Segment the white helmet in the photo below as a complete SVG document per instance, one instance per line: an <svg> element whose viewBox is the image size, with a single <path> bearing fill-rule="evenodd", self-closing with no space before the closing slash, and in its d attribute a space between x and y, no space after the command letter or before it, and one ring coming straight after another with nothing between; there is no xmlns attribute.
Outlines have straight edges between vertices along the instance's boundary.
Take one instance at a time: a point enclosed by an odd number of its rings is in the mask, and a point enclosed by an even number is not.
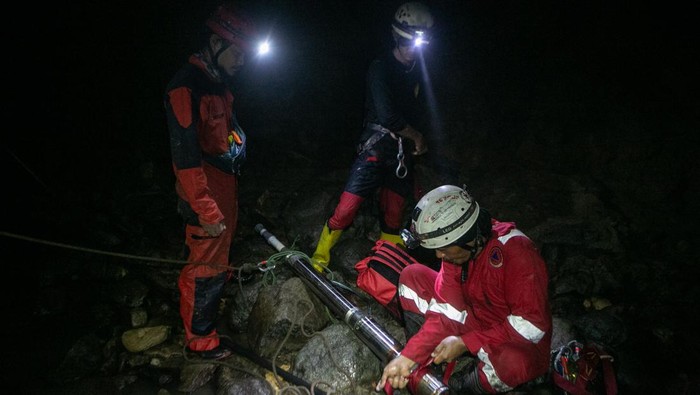
<svg viewBox="0 0 700 395"><path fill-rule="evenodd" d="M420 40L416 43L428 43L429 39L429 31L432 27L434 23L433 17L427 6L420 2L408 2L401 5L396 11L392 25L393 30L399 37L413 41Z"/></svg>
<svg viewBox="0 0 700 395"><path fill-rule="evenodd" d="M451 185L444 185L434 189L421 198L417 204L412 214L412 222L410 231L405 229L400 233L408 248L415 248L419 244L425 248L434 249L449 245L457 241L474 227L479 216L480 211L478 203L471 197L465 189Z"/></svg>

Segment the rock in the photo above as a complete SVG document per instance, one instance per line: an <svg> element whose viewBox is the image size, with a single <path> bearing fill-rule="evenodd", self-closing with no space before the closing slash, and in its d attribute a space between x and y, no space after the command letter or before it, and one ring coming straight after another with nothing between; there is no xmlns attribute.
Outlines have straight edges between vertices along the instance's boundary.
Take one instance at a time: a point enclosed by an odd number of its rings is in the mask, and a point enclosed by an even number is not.
<svg viewBox="0 0 700 395"><path fill-rule="evenodd" d="M572 320L578 329L579 328L583 336L586 340L600 343L609 347L616 347L623 343L626 339L628 330L625 324L620 318L606 310L592 310Z"/></svg>
<svg viewBox="0 0 700 395"><path fill-rule="evenodd" d="M184 366L180 374L180 383L178 390L182 392L192 392L207 384L213 377L218 365L211 363L198 362L200 363L191 363Z"/></svg>
<svg viewBox="0 0 700 395"><path fill-rule="evenodd" d="M357 337L348 326L342 323L336 323L315 334L298 353L295 362L294 373L311 383L323 382L329 383L341 393L347 393L358 394L365 393L369 394L378 377L381 376L381 365L378 357L373 354Z"/></svg>
<svg viewBox="0 0 700 395"><path fill-rule="evenodd" d="M143 302L149 292L149 288L141 280L132 278L133 279L126 279L122 281L116 282L110 290L110 296L112 300L126 307L138 307L142 306Z"/></svg>
<svg viewBox="0 0 700 395"><path fill-rule="evenodd" d="M131 323L132 327L137 328L142 326L146 324L148 319L148 314L146 310L142 308L135 308L130 311Z"/></svg>
<svg viewBox="0 0 700 395"><path fill-rule="evenodd" d="M568 343L572 340L578 340L579 336L572 322L568 320L555 316L553 316L552 319L553 330L551 344L551 350L558 349Z"/></svg>
<svg viewBox="0 0 700 395"><path fill-rule="evenodd" d="M96 371L99 367L102 356L102 350L104 343L94 334L89 334L84 336L74 343L53 375L58 382L64 383L71 382L90 374Z"/></svg>
<svg viewBox="0 0 700 395"><path fill-rule="evenodd" d="M306 340L303 332L312 333L323 328L328 321L324 306L321 302L307 287L300 278L294 277L280 284L275 284L262 289L249 317L248 332L255 350L263 357L271 358L277 353L282 341L287 340L283 345L287 350L298 350Z"/></svg>
<svg viewBox="0 0 700 395"><path fill-rule="evenodd" d="M124 346L128 351L135 353L141 352L161 343L166 340L170 333L170 326L158 326L156 327L151 327L141 328L125 331L122 335L121 339Z"/></svg>

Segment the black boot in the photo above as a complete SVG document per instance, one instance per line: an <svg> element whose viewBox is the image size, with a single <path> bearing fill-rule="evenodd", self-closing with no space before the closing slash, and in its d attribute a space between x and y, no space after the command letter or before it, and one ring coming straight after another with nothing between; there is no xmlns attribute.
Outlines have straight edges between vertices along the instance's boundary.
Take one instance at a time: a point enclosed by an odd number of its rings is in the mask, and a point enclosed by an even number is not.
<svg viewBox="0 0 700 395"><path fill-rule="evenodd" d="M421 314L405 311L403 313L403 317L405 325L404 328L405 334L407 339L409 339L419 331L425 320L424 316Z"/></svg>
<svg viewBox="0 0 700 395"><path fill-rule="evenodd" d="M480 384L476 360L475 360L463 369L454 372L450 377L448 381L448 385L451 391L451 394L458 395L468 395L487 394Z"/></svg>
<svg viewBox="0 0 700 395"><path fill-rule="evenodd" d="M228 357L233 353L231 349L223 345L220 345L211 350L199 351L195 351L189 350L199 355L202 359L209 360L220 360L224 359Z"/></svg>

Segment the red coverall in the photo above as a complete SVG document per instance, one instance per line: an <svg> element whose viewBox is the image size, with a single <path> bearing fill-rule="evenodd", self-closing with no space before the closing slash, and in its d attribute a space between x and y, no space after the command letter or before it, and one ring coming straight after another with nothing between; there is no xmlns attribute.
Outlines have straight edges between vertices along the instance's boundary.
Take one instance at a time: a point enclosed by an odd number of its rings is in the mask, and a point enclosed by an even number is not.
<svg viewBox="0 0 700 395"><path fill-rule="evenodd" d="M466 282L461 282L462 266L443 262L440 271L436 272L425 265L410 265L403 270L399 282L399 292L401 304L404 310L424 315L425 322L417 333L409 339L401 354L420 364L427 363L434 348L446 337L452 335L461 336L470 354L478 357L478 369L481 386L490 393L504 392L546 373L549 365L552 325L548 296L548 276L545 264L531 240L515 228L515 224L492 220L492 236L476 259L469 261Z"/></svg>
<svg viewBox="0 0 700 395"><path fill-rule="evenodd" d="M215 324L221 296L229 276L229 249L236 230L238 210L238 188L237 169L231 156L232 139L231 132L237 127L233 111L233 95L224 84L213 79L201 57L193 54L188 62L173 78L167 87L165 100L174 170L176 177L176 190L180 200L178 207L186 222L186 245L189 251L188 261L193 262L182 269L178 282L180 293L180 311L190 349L196 351L211 350L219 345ZM227 228L217 237L208 236L200 224L215 224L222 221Z"/></svg>

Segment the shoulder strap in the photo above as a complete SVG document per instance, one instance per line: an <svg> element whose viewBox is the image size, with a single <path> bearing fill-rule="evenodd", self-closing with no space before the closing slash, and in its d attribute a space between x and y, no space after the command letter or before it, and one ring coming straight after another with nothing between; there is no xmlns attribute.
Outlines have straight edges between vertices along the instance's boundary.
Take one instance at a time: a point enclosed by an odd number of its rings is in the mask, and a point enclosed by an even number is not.
<svg viewBox="0 0 700 395"><path fill-rule="evenodd" d="M572 395L593 395L585 389L587 381L583 380L579 380L575 383L573 383L562 376L558 374L554 373L552 376L555 384L560 388L564 390L568 393Z"/></svg>
<svg viewBox="0 0 700 395"><path fill-rule="evenodd" d="M602 364L602 372L604 380L606 395L617 395L618 391L614 369L612 365L614 358L608 353L597 347L596 348L599 354L600 363Z"/></svg>
<svg viewBox="0 0 700 395"><path fill-rule="evenodd" d="M418 263L416 260L403 249L395 244L389 241L385 240L378 240L373 249L376 256L382 257L384 259L388 259L392 260L401 266L404 267L408 265Z"/></svg>

